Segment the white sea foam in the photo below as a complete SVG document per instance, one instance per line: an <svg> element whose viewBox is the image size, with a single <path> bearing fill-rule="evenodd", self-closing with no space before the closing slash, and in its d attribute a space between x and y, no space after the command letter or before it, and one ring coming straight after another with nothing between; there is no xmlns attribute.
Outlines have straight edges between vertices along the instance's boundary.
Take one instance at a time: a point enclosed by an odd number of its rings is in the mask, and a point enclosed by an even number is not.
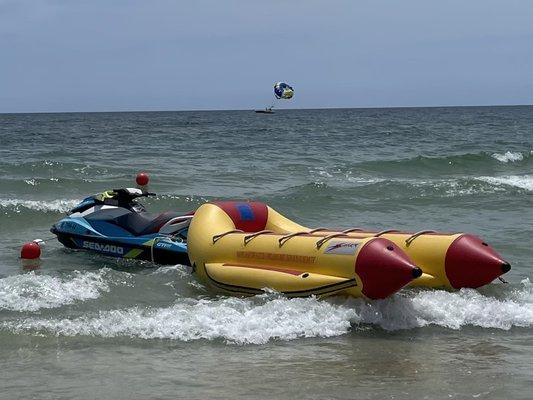
<svg viewBox="0 0 533 400"><path fill-rule="evenodd" d="M151 273L153 275L161 275L176 274L180 277L187 278L191 276L192 271L192 267L184 265L178 264L177 265L165 266L161 266Z"/></svg>
<svg viewBox="0 0 533 400"><path fill-rule="evenodd" d="M512 175L508 176L490 177L488 176L475 178L478 180L486 182L493 185L502 186L510 186L515 187L529 191L533 191L533 175Z"/></svg>
<svg viewBox="0 0 533 400"><path fill-rule="evenodd" d="M273 299L257 304L257 299L224 298L216 300L183 300L168 308L144 309L136 307L122 310L102 311L96 316L71 319L28 319L16 322L8 322L3 325L16 331L43 330L60 335L91 335L108 337L125 336L153 339L169 338L186 341L198 339L224 339L233 343L265 343L272 339L290 340L300 337L319 337L336 336L346 333L357 317L353 309L335 306L329 303L310 298L289 300L282 298Z"/></svg>
<svg viewBox="0 0 533 400"><path fill-rule="evenodd" d="M348 182L353 183L360 185L366 185L384 182L387 180L382 178L367 176L354 176L353 171L344 171L339 168L333 168L327 169L323 167L316 167L310 169L310 174L318 176L320 180L315 182L320 184L325 183L324 178L326 182L344 183Z"/></svg>
<svg viewBox="0 0 533 400"><path fill-rule="evenodd" d="M515 152L507 151L504 153L494 153L493 152L492 157L500 162L505 163L512 162L521 161L524 159L524 155L519 152Z"/></svg>
<svg viewBox="0 0 533 400"><path fill-rule="evenodd" d="M533 285L525 279L520 288L509 293L505 300L484 295L472 289L450 292L438 290L406 291L389 299L369 302L359 299L322 301L314 298L288 299L271 294L247 299L234 298L204 299L181 299L171 306L163 308L143 308L137 307L107 311L76 318L51 319L39 318L29 318L3 322L3 328L18 332L46 332L65 336L86 335L109 337L125 336L147 339L169 339L187 341L201 339L221 339L231 343L244 344L248 343L261 344L273 340L289 340L305 337L328 337L342 335L353 329L374 325L386 330L400 330L425 327L431 325L454 329L470 326L508 330L514 327L533 327Z"/></svg>
<svg viewBox="0 0 533 400"><path fill-rule="evenodd" d="M438 291L430 290L420 292L413 296L402 294L387 300L370 303L362 303L355 306L362 321L379 326L387 330L409 329L434 325L452 329L459 329L464 326L473 326L508 330L514 327L533 327L533 285L527 280L523 280L521 289L513 292L509 298L503 300L483 295L474 289L462 289L457 292Z"/></svg>
<svg viewBox="0 0 533 400"><path fill-rule="evenodd" d="M61 199L55 200L45 201L14 199L0 199L0 207L7 208L12 208L15 212L20 213L22 208L24 208L38 211L51 212L65 212L69 210L78 204L81 200L67 199Z"/></svg>
<svg viewBox="0 0 533 400"><path fill-rule="evenodd" d="M60 277L45 275L38 275L33 272L10 276L0 279L0 310L23 311L35 311L41 309L58 307L80 301L98 298L102 292L109 292L109 285L105 278L106 270L101 270L97 272L75 272L71 275L64 277Z"/></svg>

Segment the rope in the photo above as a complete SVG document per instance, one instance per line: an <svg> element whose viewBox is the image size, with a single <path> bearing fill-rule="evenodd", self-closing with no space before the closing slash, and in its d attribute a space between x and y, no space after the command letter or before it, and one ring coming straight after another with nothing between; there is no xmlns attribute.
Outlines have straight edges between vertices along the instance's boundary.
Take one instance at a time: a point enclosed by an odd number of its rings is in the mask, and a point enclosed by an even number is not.
<svg viewBox="0 0 533 400"><path fill-rule="evenodd" d="M160 237L156 237L152 242L151 247L151 262L154 263L155 263L154 252L154 247L158 241L159 241Z"/></svg>
<svg viewBox="0 0 533 400"><path fill-rule="evenodd" d="M41 239L39 238L31 240L30 242L34 242L40 245L42 243L46 243L46 242L51 240L56 239L56 236L52 236L50 237L46 237L45 239ZM7 248L9 248L16 249L22 247L19 245L15 246L11 246Z"/></svg>

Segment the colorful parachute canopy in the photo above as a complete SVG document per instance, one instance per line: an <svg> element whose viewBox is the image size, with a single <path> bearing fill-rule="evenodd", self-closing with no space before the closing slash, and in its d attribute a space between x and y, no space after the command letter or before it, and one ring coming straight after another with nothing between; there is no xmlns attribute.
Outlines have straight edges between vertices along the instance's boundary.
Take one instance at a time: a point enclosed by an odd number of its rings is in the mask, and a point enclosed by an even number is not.
<svg viewBox="0 0 533 400"><path fill-rule="evenodd" d="M294 89L286 83L282 82L277 82L274 86L274 91L276 98L281 99L290 99L293 97L294 93Z"/></svg>

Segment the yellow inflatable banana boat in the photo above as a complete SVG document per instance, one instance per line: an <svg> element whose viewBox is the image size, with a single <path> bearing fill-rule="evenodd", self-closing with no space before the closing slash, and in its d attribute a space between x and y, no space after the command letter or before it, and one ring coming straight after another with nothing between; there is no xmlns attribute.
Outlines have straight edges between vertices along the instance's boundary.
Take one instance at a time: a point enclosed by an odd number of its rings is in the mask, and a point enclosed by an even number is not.
<svg viewBox="0 0 533 400"><path fill-rule="evenodd" d="M209 285L225 292L244 295L254 295L262 292L263 288L271 288L292 297L315 295L322 296L342 294L373 299L384 298L394 293L421 275L422 271L414 265L402 250L390 240L382 237L350 237L344 234L304 230L264 204L256 202L218 202L203 205L196 211L188 231L188 252L191 263L199 279Z"/></svg>
<svg viewBox="0 0 533 400"><path fill-rule="evenodd" d="M366 231L359 228L336 230L321 228L311 230L290 220L268 207L269 217L277 221L277 225L282 231L306 235L321 236L326 235L341 238L359 238L379 237L389 239L405 252L415 265L421 268L423 272L422 276L410 283L410 286L439 287L454 289L465 288L477 288L488 284L511 269L511 265L507 262L491 247L485 242L476 236L465 233L440 233L429 230L425 230L414 233L407 233L392 229L379 232Z"/></svg>
<svg viewBox="0 0 533 400"><path fill-rule="evenodd" d="M310 229L293 222L262 203L223 202L204 205L199 208L190 226L188 238L189 257L195 265L199 278L220 288L241 293L253 294L263 287L270 287L283 292L294 292L298 295L343 293L372 298L386 297L404 285L452 288L476 288L487 284L510 270L511 266L492 248L476 236L463 233L438 233L431 231L408 233L391 230L371 232L356 228L337 231L324 228ZM393 267L394 262L390 263L392 255L410 265L413 275L400 279L400 268ZM407 279L417 275L414 264L424 272L415 280ZM388 252L382 250L391 247L395 250Z"/></svg>

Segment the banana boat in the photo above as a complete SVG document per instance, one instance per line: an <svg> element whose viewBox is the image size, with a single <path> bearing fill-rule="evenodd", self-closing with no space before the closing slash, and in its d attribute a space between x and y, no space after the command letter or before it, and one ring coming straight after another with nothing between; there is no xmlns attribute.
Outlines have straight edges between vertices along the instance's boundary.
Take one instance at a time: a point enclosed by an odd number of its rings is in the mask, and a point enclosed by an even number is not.
<svg viewBox="0 0 533 400"><path fill-rule="evenodd" d="M410 233L391 229L378 232L366 231L360 228L354 228L342 230L333 230L325 228L319 228L311 230L292 221L268 207L269 217L276 221L276 225L283 231L299 235L326 236L340 238L353 238L362 239L372 237L381 237L391 241L406 253L413 263L422 269L423 273L421 277L413 281L409 285L435 288L439 287L451 289L470 288L477 288L490 283L502 275L510 271L511 265L506 261L490 246L477 236L466 233L441 233L430 230L426 230Z"/></svg>
<svg viewBox="0 0 533 400"><path fill-rule="evenodd" d="M384 298L398 290L404 285L454 289L465 288L477 288L488 284L510 270L511 266L488 244L476 236L465 233L440 233L428 230L411 233L389 230L373 232L357 228L338 230L323 228L310 229L294 222L262 203L256 202L219 202L202 205L192 220L188 235L188 254L197 274L202 281L228 292L253 295L260 292L262 288L269 287L293 296L345 294L370 298Z"/></svg>
<svg viewBox="0 0 533 400"><path fill-rule="evenodd" d="M257 295L265 288L271 288L292 297L315 295L324 296L339 294L372 299L381 299L389 296L422 275L421 269L415 266L402 249L387 238L373 236L357 238L342 234L309 230L305 231L264 204L257 202L229 202L204 203L195 213L188 231L188 253L194 271L199 279L210 286L227 293L243 295Z"/></svg>

